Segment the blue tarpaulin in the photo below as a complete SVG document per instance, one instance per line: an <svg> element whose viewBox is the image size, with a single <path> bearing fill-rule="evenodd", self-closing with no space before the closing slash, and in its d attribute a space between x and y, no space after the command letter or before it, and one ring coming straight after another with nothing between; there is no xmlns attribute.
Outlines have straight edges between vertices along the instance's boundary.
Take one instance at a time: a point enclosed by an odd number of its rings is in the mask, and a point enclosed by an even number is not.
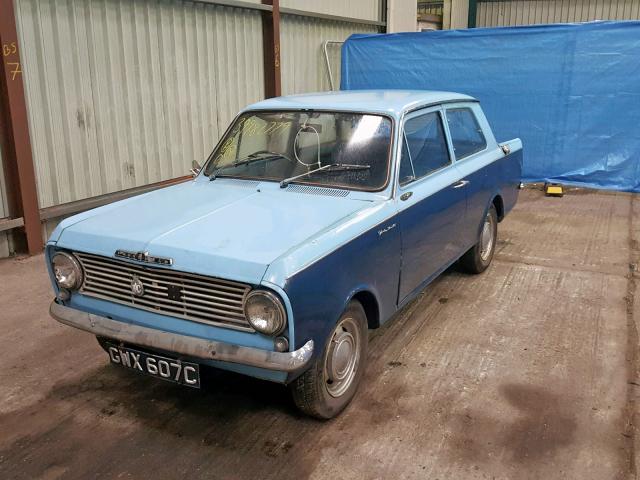
<svg viewBox="0 0 640 480"><path fill-rule="evenodd" d="M352 35L342 48L342 89L420 89L453 91L471 95L479 99L499 141L520 137L524 144L523 181L548 181L600 188L640 192L640 22L594 22L588 23L392 34Z"/></svg>

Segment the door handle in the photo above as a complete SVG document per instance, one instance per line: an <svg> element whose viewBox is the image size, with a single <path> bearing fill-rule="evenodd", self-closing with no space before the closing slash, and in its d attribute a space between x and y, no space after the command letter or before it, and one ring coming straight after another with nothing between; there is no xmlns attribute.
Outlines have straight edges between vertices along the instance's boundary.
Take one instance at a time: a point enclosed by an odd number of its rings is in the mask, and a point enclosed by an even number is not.
<svg viewBox="0 0 640 480"><path fill-rule="evenodd" d="M461 188L467 185L470 182L467 180L461 180L457 182L451 186L455 189Z"/></svg>
<svg viewBox="0 0 640 480"><path fill-rule="evenodd" d="M412 192L404 192L400 197L401 200L404 201L408 200L412 195Z"/></svg>

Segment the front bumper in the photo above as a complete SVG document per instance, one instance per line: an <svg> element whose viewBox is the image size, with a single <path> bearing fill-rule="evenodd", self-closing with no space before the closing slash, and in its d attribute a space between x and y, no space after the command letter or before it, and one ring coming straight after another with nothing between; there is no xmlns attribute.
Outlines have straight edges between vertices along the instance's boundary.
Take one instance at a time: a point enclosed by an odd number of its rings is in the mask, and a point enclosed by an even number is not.
<svg viewBox="0 0 640 480"><path fill-rule="evenodd" d="M105 337L136 345L177 353L205 360L215 360L245 365L283 372L293 372L301 369L308 364L313 354L314 342L310 340L298 350L291 352L276 352L187 336L154 329L114 320L109 318L81 311L61 305L53 301L50 307L50 315L59 322L91 333L98 336Z"/></svg>

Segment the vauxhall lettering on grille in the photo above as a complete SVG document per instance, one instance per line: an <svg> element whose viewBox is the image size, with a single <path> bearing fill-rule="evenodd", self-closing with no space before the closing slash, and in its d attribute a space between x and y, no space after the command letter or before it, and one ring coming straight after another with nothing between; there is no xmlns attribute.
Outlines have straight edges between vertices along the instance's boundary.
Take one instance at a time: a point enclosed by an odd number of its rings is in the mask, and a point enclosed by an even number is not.
<svg viewBox="0 0 640 480"><path fill-rule="evenodd" d="M173 259L165 257L152 256L147 252L133 252L122 250L116 250L115 255L117 257L124 258L141 262L162 265L169 265L169 266L173 264Z"/></svg>

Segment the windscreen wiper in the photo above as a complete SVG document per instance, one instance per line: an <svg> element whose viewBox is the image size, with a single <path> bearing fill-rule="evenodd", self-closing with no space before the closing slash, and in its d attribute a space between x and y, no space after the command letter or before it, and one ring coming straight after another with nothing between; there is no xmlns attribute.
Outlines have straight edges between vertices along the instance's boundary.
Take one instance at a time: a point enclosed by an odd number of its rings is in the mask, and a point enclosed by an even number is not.
<svg viewBox="0 0 640 480"><path fill-rule="evenodd" d="M260 161L269 161L281 158L289 159L285 155L272 152L257 152L250 155L243 159L234 162L228 165L223 166L213 171L209 176L209 180L215 180L218 174L222 171L240 166L249 164Z"/></svg>
<svg viewBox="0 0 640 480"><path fill-rule="evenodd" d="M315 173L324 172L349 171L366 170L370 169L370 165L360 165L338 164L330 164L302 173L302 174L285 179L280 182L280 187L284 188L290 184L291 182Z"/></svg>

